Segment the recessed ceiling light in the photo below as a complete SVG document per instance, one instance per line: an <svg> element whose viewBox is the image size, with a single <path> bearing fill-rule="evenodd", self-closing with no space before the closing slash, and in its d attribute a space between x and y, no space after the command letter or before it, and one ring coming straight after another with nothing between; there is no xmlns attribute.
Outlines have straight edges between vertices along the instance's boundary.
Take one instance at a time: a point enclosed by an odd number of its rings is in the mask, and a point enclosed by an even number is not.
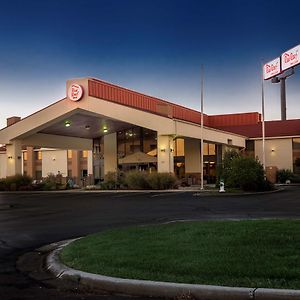
<svg viewBox="0 0 300 300"><path fill-rule="evenodd" d="M65 127L70 127L71 126L71 122L69 121L65 121L64 125L65 123Z"/></svg>
<svg viewBox="0 0 300 300"><path fill-rule="evenodd" d="M86 130L90 130L91 126L90 128L90 125L86 125L85 128Z"/></svg>
<svg viewBox="0 0 300 300"><path fill-rule="evenodd" d="M103 132L106 133L108 132L108 129L107 128L103 128Z"/></svg>

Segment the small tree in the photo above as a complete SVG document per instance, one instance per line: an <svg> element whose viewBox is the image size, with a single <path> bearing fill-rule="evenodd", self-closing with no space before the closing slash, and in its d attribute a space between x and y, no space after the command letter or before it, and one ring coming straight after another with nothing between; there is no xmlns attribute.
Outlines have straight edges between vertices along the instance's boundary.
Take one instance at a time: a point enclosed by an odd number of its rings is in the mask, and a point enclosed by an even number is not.
<svg viewBox="0 0 300 300"><path fill-rule="evenodd" d="M222 162L218 167L217 174L218 172L218 177L217 181L219 182L222 178L226 183L226 185L232 187L230 186L234 185L231 181L232 161L236 158L240 157L240 155L236 150L232 149L230 149L224 153L223 161Z"/></svg>
<svg viewBox="0 0 300 300"><path fill-rule="evenodd" d="M238 157L232 161L232 179L236 186L246 191L260 191L264 190L266 186L264 176L264 170L262 164L256 159L249 157Z"/></svg>
<svg viewBox="0 0 300 300"><path fill-rule="evenodd" d="M226 152L224 156L222 167L222 171L221 175L225 182L225 186L233 188L240 188L246 191L259 191L268 190L272 188L270 184L264 178L264 170L262 164L258 160L251 157L244 157L235 151L230 150Z"/></svg>

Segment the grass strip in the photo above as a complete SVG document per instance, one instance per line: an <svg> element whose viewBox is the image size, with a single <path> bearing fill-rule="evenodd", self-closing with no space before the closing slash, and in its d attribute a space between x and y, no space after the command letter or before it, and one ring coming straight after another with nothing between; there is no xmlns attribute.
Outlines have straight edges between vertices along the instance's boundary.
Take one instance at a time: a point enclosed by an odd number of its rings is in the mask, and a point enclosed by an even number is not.
<svg viewBox="0 0 300 300"><path fill-rule="evenodd" d="M253 221L207 221L169 224L111 230L88 236L65 247L61 253L61 259L67 265L73 268L93 273L124 278L151 280L159 281L232 286L300 289L300 220L255 220Z"/></svg>

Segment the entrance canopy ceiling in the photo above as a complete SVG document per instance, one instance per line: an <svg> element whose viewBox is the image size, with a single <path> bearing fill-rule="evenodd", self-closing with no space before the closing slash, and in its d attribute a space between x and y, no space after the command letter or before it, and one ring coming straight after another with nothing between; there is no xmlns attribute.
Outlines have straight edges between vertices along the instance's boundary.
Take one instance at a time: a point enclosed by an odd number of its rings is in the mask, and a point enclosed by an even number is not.
<svg viewBox="0 0 300 300"><path fill-rule="evenodd" d="M81 113L78 113L73 115L46 128L40 131L41 133L66 136L84 138L95 138L114 132L120 131L126 129L132 128L134 125L127 123L108 118L104 116L98 115L93 115Z"/></svg>

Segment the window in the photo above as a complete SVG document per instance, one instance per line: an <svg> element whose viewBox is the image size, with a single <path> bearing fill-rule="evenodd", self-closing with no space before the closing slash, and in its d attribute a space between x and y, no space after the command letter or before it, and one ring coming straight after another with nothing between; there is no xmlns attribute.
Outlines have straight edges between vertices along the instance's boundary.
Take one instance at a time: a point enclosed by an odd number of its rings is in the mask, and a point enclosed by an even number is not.
<svg viewBox="0 0 300 300"><path fill-rule="evenodd" d="M72 177L72 170L70 169L66 172L68 172L67 175L68 177Z"/></svg>
<svg viewBox="0 0 300 300"><path fill-rule="evenodd" d="M216 145L214 144L204 143L203 146L204 150L203 153L204 157L206 155L216 155Z"/></svg>
<svg viewBox="0 0 300 300"><path fill-rule="evenodd" d="M184 139L180 138L177 138L175 141L174 145L175 147L175 155L173 156L184 156Z"/></svg>
<svg viewBox="0 0 300 300"><path fill-rule="evenodd" d="M255 155L254 142L254 140L246 140L246 149L245 149L246 151L245 152L246 156L253 157L254 159Z"/></svg>
<svg viewBox="0 0 300 300"><path fill-rule="evenodd" d="M67 150L67 157L68 159L72 159L72 150Z"/></svg>
<svg viewBox="0 0 300 300"><path fill-rule="evenodd" d="M293 163L294 173L300 174L300 138L294 138L293 141L292 145L293 153Z"/></svg>
<svg viewBox="0 0 300 300"><path fill-rule="evenodd" d="M35 154L35 159L38 160L42 160L42 151L36 151Z"/></svg>
<svg viewBox="0 0 300 300"><path fill-rule="evenodd" d="M209 155L215 155L216 153L216 145L214 144L208 144L209 146Z"/></svg>
<svg viewBox="0 0 300 300"><path fill-rule="evenodd" d="M138 127L134 127L123 131L119 131L117 135L118 153L118 157L121 158L133 153L140 152L148 153L155 149L156 149L156 132L143 128Z"/></svg>
<svg viewBox="0 0 300 300"><path fill-rule="evenodd" d="M82 153L82 158L87 158L88 156L88 151L87 150L83 150Z"/></svg>
<svg viewBox="0 0 300 300"><path fill-rule="evenodd" d="M24 153L23 151L23 160L26 161L28 160L28 154L26 150Z"/></svg>

